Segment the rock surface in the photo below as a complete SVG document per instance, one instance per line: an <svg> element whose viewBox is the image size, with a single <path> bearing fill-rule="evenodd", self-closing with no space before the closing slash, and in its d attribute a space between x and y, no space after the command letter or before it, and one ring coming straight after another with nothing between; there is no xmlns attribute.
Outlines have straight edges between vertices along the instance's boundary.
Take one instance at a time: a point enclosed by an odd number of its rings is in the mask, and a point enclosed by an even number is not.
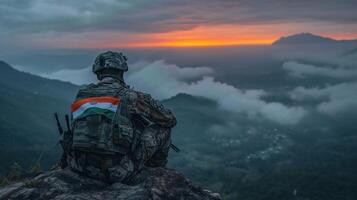
<svg viewBox="0 0 357 200"><path fill-rule="evenodd" d="M151 168L147 173L145 180L139 184L132 186L119 183L115 183L110 185L103 182L88 178L72 172L69 170L55 170L43 173L31 179L20 181L4 187L0 188L0 199L22 199L29 200L35 199L40 200L44 199L67 200L88 200L92 199L99 200L156 200L221 200L219 194L208 191L194 185L174 170L163 168Z"/></svg>

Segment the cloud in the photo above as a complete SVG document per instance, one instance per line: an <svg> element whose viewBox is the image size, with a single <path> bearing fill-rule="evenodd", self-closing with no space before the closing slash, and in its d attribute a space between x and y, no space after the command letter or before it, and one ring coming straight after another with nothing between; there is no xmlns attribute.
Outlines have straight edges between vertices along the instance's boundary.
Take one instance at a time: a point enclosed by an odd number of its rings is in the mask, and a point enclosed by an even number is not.
<svg viewBox="0 0 357 200"><path fill-rule="evenodd" d="M74 84L80 85L89 83L96 82L96 77L92 72L91 68L89 67L81 69L64 69L54 72L46 73L42 73L38 75L45 78L60 80L70 82Z"/></svg>
<svg viewBox="0 0 357 200"><path fill-rule="evenodd" d="M154 97L160 100L169 98L181 93L204 97L214 100L219 104L220 108L229 111L236 113L243 113L252 119L263 118L281 124L288 125L297 124L307 113L302 107L289 107L277 102L266 102L261 98L267 94L262 90L241 90L231 85L217 81L212 77L213 69L206 67L180 67L172 64L168 64L161 60L153 62L140 62L132 64L128 73L125 78L127 83L135 89L149 93ZM89 67L78 70L62 70L52 73L40 74L44 77L69 81L76 84L83 84L93 82L95 79Z"/></svg>
<svg viewBox="0 0 357 200"><path fill-rule="evenodd" d="M333 0L297 1L273 0L261 1L257 0L245 1L241 0L233 1L209 0L184 0L179 2L172 0L155 0L148 2L144 0L121 1L113 0L87 0L86 3L75 1L65 0L60 2L53 0L29 0L25 1L7 0L3 0L0 6L0 26L9 30L13 30L32 31L36 32L43 31L82 31L90 29L99 30L99 29L150 32L157 32L179 30L185 30L202 25L229 24L253 24L274 23L287 21L294 22L302 19L354 24L357 20L355 12L357 4L354 0L347 0L337 3Z"/></svg>
<svg viewBox="0 0 357 200"><path fill-rule="evenodd" d="M273 102L271 103L266 102L261 98L267 93L262 90L241 90L231 85L213 80L215 79L209 76L212 72L212 70L206 67L188 68L182 68L175 65L168 65L162 61L156 61L144 67L127 77L128 82L136 88L150 93L155 97L161 99L165 99L173 96L179 93L184 93L208 98L217 101L221 108L230 111L238 113L244 113L253 118L262 117L281 124L297 124L307 113L302 107L288 107L280 103ZM189 79L195 79L195 78L199 80L191 81L186 81Z"/></svg>
<svg viewBox="0 0 357 200"><path fill-rule="evenodd" d="M291 61L285 62L283 65L283 69L287 71L292 76L299 78L303 78L308 82L319 76L320 80L330 84L322 86L297 87L288 93L291 98L299 102L307 103L314 106L313 108L320 113L332 116L337 116L337 114L345 114L354 110L357 106L357 70L355 57L351 56L346 56L342 53L347 49L332 48L328 49L326 54L320 47L314 50L308 49L305 50L299 49L302 54L298 56L297 60L302 60L305 62ZM318 64L306 64L308 63L320 63Z"/></svg>
<svg viewBox="0 0 357 200"><path fill-rule="evenodd" d="M298 101L314 100L318 100L319 102L317 106L318 111L329 115L333 115L354 109L357 107L357 82L352 82L350 83L344 83L323 87L325 88L317 88L319 87L312 88L298 87L293 90L290 94L291 98L292 98Z"/></svg>
<svg viewBox="0 0 357 200"><path fill-rule="evenodd" d="M283 124L295 124L299 122L307 113L303 108L299 107L288 107L280 103L273 102L269 103L264 101L260 98L267 94L262 90L249 90L243 91L230 85L223 83L215 81L212 77L204 77L202 80L189 84L184 88L180 92L206 97L217 101L222 108L231 111L241 113L245 113L249 116L253 118L257 116L261 116L275 122Z"/></svg>
<svg viewBox="0 0 357 200"><path fill-rule="evenodd" d="M333 78L356 78L357 76L357 67L356 69L346 68L338 67L340 68L333 68L326 66L320 67L313 65L309 64L305 64L293 61L288 61L283 64L283 69L287 71L293 76L300 78L307 78L305 77L314 75L317 76L321 76Z"/></svg>
<svg viewBox="0 0 357 200"><path fill-rule="evenodd" d="M188 68L181 68L175 65L171 65L167 64L162 61L155 61L155 62L144 64L144 66L141 62L141 68L133 73L129 74L126 79L128 83L136 88L146 91L150 93L157 98L162 99L166 99L184 91L180 91L188 86L187 81L194 79L201 78L202 76L212 74L213 70L207 67ZM138 64L134 64L134 68L138 68Z"/></svg>

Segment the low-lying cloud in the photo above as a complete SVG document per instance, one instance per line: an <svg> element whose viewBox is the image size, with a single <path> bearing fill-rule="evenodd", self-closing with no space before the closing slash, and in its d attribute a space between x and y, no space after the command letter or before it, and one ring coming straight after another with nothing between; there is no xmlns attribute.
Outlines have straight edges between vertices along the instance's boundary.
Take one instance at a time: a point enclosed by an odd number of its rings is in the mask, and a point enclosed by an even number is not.
<svg viewBox="0 0 357 200"><path fill-rule="evenodd" d="M91 83L96 81L96 77L92 72L91 68L89 67L81 69L62 69L58 71L49 73L44 73L38 74L42 77L70 82L74 84L79 85Z"/></svg>
<svg viewBox="0 0 357 200"><path fill-rule="evenodd" d="M352 82L350 83L343 83L322 88L312 88L298 87L291 92L290 95L292 98L298 101L313 100L317 100L320 102L317 106L317 110L321 112L326 114L333 115L357 108L357 82Z"/></svg>
<svg viewBox="0 0 357 200"><path fill-rule="evenodd" d="M264 90L242 90L226 83L216 81L212 76L213 70L207 67L197 67L193 68L187 67L181 67L174 65L165 63L164 61L156 61L150 63L142 62L133 64L129 72L126 77L126 81L135 89L150 93L154 97L161 100L169 98L181 93L204 97L214 100L219 104L220 108L237 113L243 113L252 119L263 118L281 124L288 125L297 124L307 113L302 107L289 107L283 104L276 102L266 102L261 98L267 94ZM93 82L94 76L90 74L90 68L79 70L61 70L57 72L49 74L41 74L45 77L69 81L78 84Z"/></svg>
<svg viewBox="0 0 357 200"><path fill-rule="evenodd" d="M333 78L357 78L357 68L353 69L354 68L345 68L341 67L337 68L332 68L328 66L319 67L311 64L306 64L293 61L288 61L283 64L283 69L289 72L289 74L295 77L301 78L305 78L308 76L321 76Z"/></svg>
<svg viewBox="0 0 357 200"><path fill-rule="evenodd" d="M271 103L266 102L261 98L267 93L262 90L241 90L231 85L217 81L211 76L212 70L206 67L190 68L182 68L175 65L168 65L162 61L157 61L146 66L134 73L130 75L127 79L130 84L141 90L149 92L155 97L161 99L169 98L179 93L184 93L208 98L217 101L222 109L239 113L245 113L252 118L259 117L263 117L272 121L283 124L296 124L306 115L306 111L300 107L288 107L280 103L273 102ZM184 80L189 78L192 79L196 78L197 80L189 82Z"/></svg>

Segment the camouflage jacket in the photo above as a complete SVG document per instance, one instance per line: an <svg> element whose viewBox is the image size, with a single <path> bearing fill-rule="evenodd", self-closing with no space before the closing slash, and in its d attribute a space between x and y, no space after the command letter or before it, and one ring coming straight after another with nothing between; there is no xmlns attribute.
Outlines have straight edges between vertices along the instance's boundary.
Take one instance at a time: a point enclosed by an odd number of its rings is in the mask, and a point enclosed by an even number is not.
<svg viewBox="0 0 357 200"><path fill-rule="evenodd" d="M145 166L150 165L148 166L162 165L166 164L166 159L171 141L170 136L171 128L176 125L176 118L170 110L166 108L158 101L154 99L148 94L142 93L129 88L125 83L113 78L107 77L96 84L91 84L79 91L77 95L76 100L84 99L92 96L95 90L95 95L108 96L114 96L119 92L125 97L129 118L134 127L134 137L131 138L131 149L128 154L123 157L116 166L112 166L108 169L110 178L113 182L119 181L122 182L132 177L140 171ZM83 166L78 168L82 170Z"/></svg>

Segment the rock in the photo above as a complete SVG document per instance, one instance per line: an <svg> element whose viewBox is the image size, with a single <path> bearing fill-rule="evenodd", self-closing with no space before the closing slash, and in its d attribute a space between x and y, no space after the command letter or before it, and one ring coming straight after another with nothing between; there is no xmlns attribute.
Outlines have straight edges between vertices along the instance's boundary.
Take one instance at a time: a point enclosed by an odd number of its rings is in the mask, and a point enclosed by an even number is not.
<svg viewBox="0 0 357 200"><path fill-rule="evenodd" d="M20 199L29 200L35 199L40 200L44 199L67 200L88 200L92 199L99 200L172 200L220 200L221 198L219 194L208 191L194 185L180 174L174 170L165 168L150 168L145 175L146 178L140 183L135 185L128 185L120 183L109 184L82 176L67 169L63 170L55 170L43 173L31 179L23 180L4 187L0 188L0 199Z"/></svg>

